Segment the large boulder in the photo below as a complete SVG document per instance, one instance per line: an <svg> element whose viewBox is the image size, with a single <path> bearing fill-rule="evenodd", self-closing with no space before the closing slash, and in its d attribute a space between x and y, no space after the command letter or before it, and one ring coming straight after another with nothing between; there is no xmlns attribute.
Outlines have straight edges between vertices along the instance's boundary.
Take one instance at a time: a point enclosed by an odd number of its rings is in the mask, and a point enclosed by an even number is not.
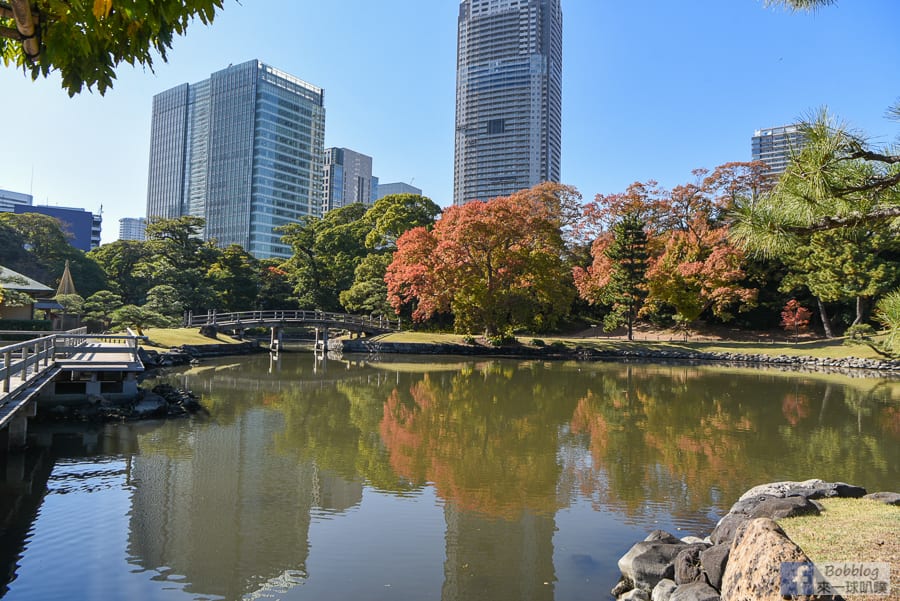
<svg viewBox="0 0 900 601"><path fill-rule="evenodd" d="M719 592L703 581L699 581L679 586L669 598L669 601L719 601L720 597Z"/></svg>
<svg viewBox="0 0 900 601"><path fill-rule="evenodd" d="M784 518L808 515L818 515L821 513L818 505L813 501L805 497L799 496L793 496L784 498L771 498L763 501L757 505L750 514L750 518L756 518L767 517L776 520Z"/></svg>
<svg viewBox="0 0 900 601"><path fill-rule="evenodd" d="M845 497L856 498L864 496L867 492L864 488L841 482L826 482L820 479L811 479L804 481L785 481L760 485L752 488L746 492L740 497L739 502L752 497L769 496L781 498L795 496L800 496L810 499L815 499L831 497Z"/></svg>
<svg viewBox="0 0 900 601"><path fill-rule="evenodd" d="M730 549L730 544L718 544L703 550L700 554L700 560L701 568L704 573L709 584L715 589L720 590L722 586L722 579L728 560Z"/></svg>
<svg viewBox="0 0 900 601"><path fill-rule="evenodd" d="M738 528L744 523L750 519L749 515L741 513L729 513L721 519L713 530L710 536L711 542L715 545L731 543Z"/></svg>
<svg viewBox="0 0 900 601"><path fill-rule="evenodd" d="M751 519L738 528L732 543L722 582L721 597L723 601L743 601L751 599L762 601L778 601L782 600L780 575L782 562L810 562L809 558L795 543L788 538L775 521L769 518ZM825 598L816 596L796 596L792 598L807 601Z"/></svg>
<svg viewBox="0 0 900 601"><path fill-rule="evenodd" d="M708 545L702 544L694 544L680 551L676 557L674 563L674 580L679 586L697 581L703 578L701 569L700 554Z"/></svg>
<svg viewBox="0 0 900 601"><path fill-rule="evenodd" d="M623 576L632 582L635 588L641 589L650 592L662 578L674 579L674 561L679 552L690 546L682 542L676 537L661 531L657 531L648 536L648 540L636 543L618 562L618 566Z"/></svg>
<svg viewBox="0 0 900 601"><path fill-rule="evenodd" d="M678 586L673 580L667 579L663 579L653 588L651 595L651 601L670 601L671 596Z"/></svg>
<svg viewBox="0 0 900 601"><path fill-rule="evenodd" d="M900 493L892 492L875 492L877 493L866 494L863 498L869 499L884 503L889 505L900 506Z"/></svg>

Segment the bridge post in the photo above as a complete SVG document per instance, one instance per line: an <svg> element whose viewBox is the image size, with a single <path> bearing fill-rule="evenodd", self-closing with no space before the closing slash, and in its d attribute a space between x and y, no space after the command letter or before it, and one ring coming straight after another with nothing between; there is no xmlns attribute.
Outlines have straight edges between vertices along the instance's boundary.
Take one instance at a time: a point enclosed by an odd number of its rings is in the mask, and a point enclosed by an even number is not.
<svg viewBox="0 0 900 601"><path fill-rule="evenodd" d="M7 427L8 437L8 448L11 450L21 449L26 446L27 438L27 430L28 418L36 414L36 404L32 401L21 410L9 423Z"/></svg>
<svg viewBox="0 0 900 601"><path fill-rule="evenodd" d="M280 326L272 326L270 329L270 350L278 351L282 348L283 332L283 328Z"/></svg>

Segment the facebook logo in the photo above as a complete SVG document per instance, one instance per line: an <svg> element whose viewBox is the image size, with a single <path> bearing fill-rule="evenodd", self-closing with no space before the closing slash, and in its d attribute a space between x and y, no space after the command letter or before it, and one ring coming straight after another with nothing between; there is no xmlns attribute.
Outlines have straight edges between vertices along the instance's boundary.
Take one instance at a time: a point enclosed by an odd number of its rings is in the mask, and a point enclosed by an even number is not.
<svg viewBox="0 0 900 601"><path fill-rule="evenodd" d="M815 571L814 564L810 562L784 562L781 564L780 575L781 593L783 596L788 595L812 595L816 594L815 587Z"/></svg>

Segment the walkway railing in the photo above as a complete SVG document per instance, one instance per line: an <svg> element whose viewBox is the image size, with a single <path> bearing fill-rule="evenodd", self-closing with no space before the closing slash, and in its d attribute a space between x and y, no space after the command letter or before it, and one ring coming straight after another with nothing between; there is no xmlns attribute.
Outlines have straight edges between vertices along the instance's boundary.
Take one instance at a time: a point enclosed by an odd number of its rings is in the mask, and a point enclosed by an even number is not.
<svg viewBox="0 0 900 601"><path fill-rule="evenodd" d="M383 316L373 317L329 312L302 310L274 310L231 312L221 313L213 310L203 314L188 313L185 320L185 327L195 327L209 325L232 327L237 326L252 327L256 325L285 324L328 324L336 327L345 326L349 329L357 328L393 331L399 331L401 326L401 319L392 320Z"/></svg>
<svg viewBox="0 0 900 601"><path fill-rule="evenodd" d="M139 341L143 338L132 333L115 335L86 334L86 328L79 328L62 333L57 333L5 346L0 347L0 392L4 395L29 384L59 360L72 360L87 352L91 354L122 354L124 348L126 354L130 356L132 362L138 362Z"/></svg>

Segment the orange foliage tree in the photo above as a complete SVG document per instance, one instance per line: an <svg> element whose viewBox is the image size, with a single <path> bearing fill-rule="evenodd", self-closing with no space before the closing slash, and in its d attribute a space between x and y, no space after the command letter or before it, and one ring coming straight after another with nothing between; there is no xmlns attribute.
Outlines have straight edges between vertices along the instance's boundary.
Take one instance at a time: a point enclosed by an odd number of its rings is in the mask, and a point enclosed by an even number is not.
<svg viewBox="0 0 900 601"><path fill-rule="evenodd" d="M583 231L598 232L592 246L593 264L586 268L574 268L573 277L581 298L591 303L602 302L599 292L608 283L614 266L605 253L611 241L610 226L624 214L636 214L646 222L649 255L646 274L648 295L641 315L659 313L667 308L673 311L677 322L686 326L708 311L722 320L730 319L734 310L743 310L754 306L757 290L745 284L744 253L730 244L725 217L738 201L753 202L768 188L761 162L741 163L723 164L711 173L703 169L693 170L694 181L666 191L653 181L632 184L624 193L598 196L585 209Z"/></svg>
<svg viewBox="0 0 900 601"><path fill-rule="evenodd" d="M414 321L424 321L438 314L453 313L455 329L460 332L486 331L487 335L522 326L538 331L551 328L568 313L575 294L565 257L566 249L562 232L581 197L574 188L556 183L544 183L527 190L485 202L476 201L448 208L430 231L420 228L411 229L397 240L397 250L385 276L390 304L399 313L404 306L411 306Z"/></svg>

